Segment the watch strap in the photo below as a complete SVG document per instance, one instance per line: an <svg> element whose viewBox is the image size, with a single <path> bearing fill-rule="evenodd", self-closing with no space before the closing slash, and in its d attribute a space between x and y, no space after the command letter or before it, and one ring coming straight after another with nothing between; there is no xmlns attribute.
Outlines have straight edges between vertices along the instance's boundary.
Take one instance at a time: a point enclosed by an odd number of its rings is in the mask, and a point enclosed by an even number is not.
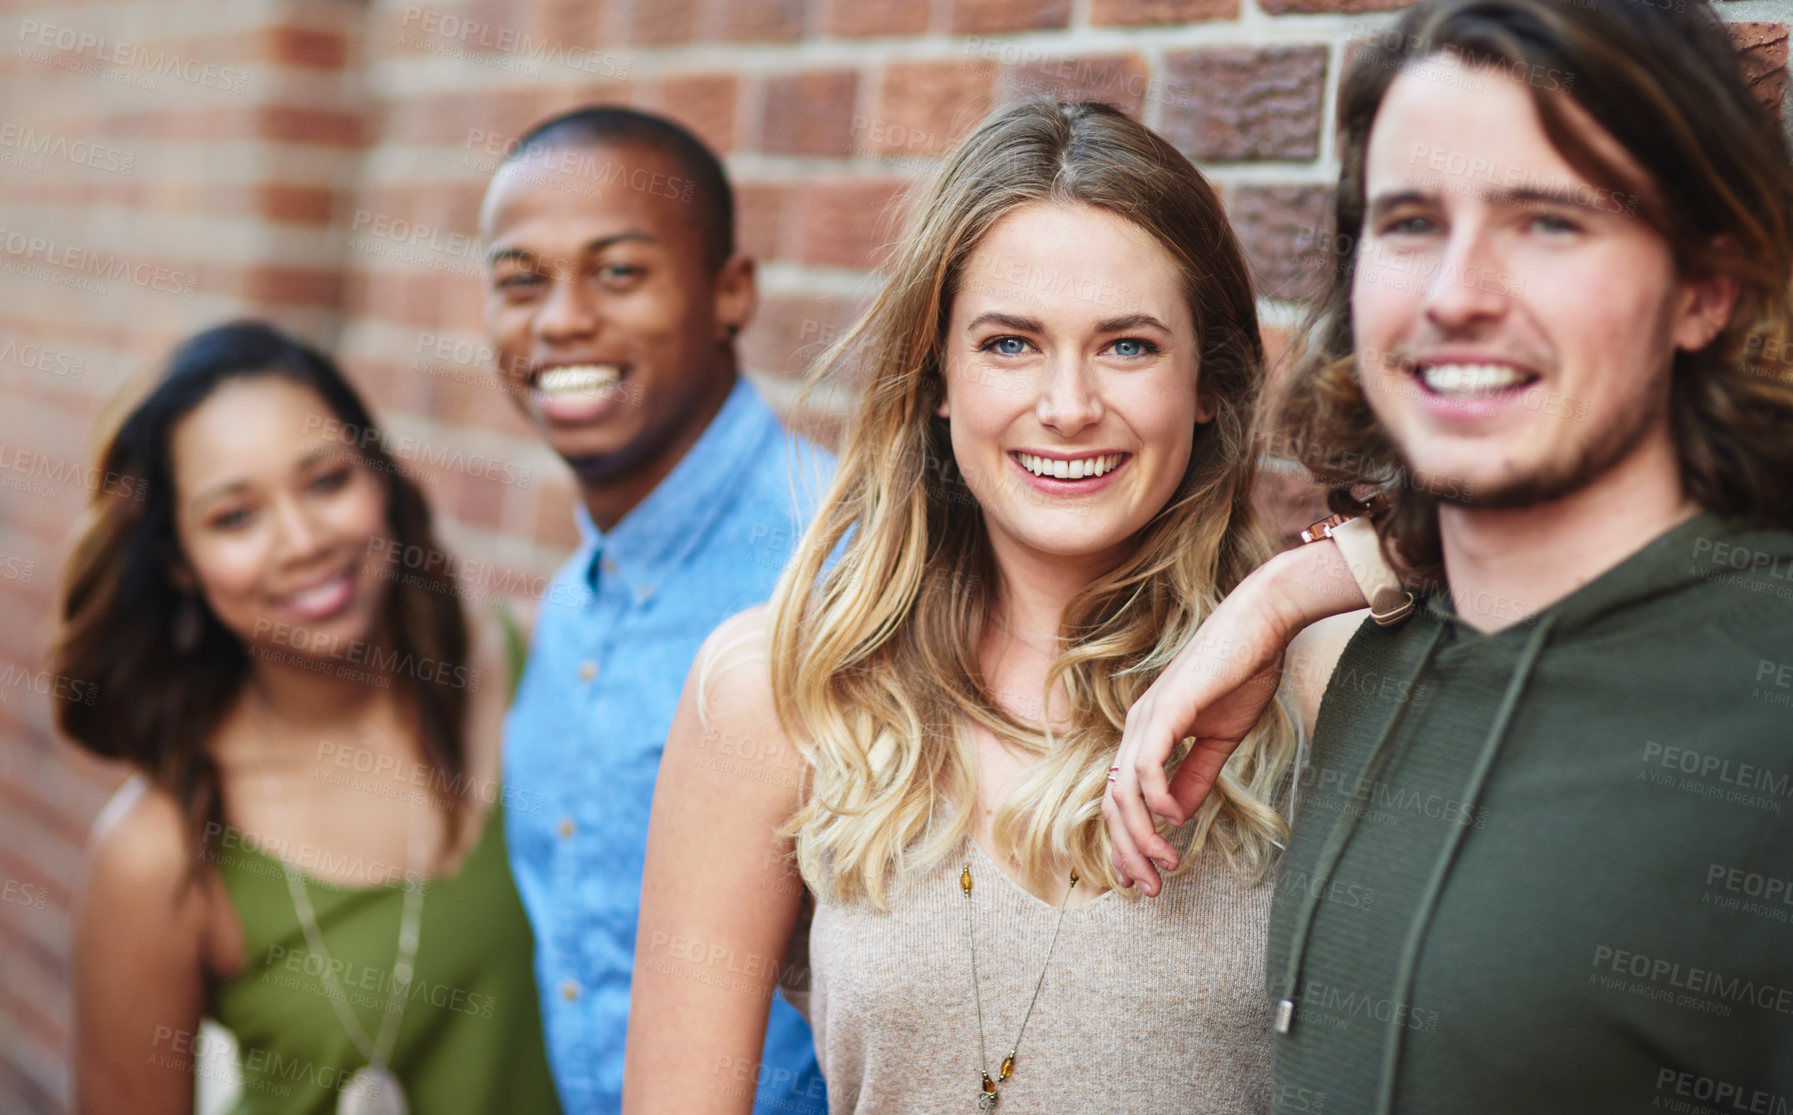
<svg viewBox="0 0 1793 1115"><path fill-rule="evenodd" d="M1380 626L1392 625L1412 613L1416 603L1412 594L1403 588L1398 577L1383 555L1374 523L1369 516L1335 516L1317 522L1301 535L1306 542L1330 537L1337 546L1350 572L1370 606L1371 618Z"/></svg>

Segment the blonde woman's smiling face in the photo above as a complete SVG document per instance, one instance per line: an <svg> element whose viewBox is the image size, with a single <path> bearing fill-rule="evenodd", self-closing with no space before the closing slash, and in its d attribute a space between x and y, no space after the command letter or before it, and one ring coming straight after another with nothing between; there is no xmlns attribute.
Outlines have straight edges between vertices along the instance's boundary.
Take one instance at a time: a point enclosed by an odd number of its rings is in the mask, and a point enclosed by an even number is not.
<svg viewBox="0 0 1793 1115"><path fill-rule="evenodd" d="M1173 256L1145 230L1119 215L1089 206L1036 202L1017 208L995 224L967 259L954 297L942 356L945 396L937 412L948 420L954 459L982 510L997 558L1023 555L1111 567L1125 559L1134 537L1175 494L1190 459L1195 427L1213 418L1213 407L1198 391L1198 343L1181 273Z"/></svg>

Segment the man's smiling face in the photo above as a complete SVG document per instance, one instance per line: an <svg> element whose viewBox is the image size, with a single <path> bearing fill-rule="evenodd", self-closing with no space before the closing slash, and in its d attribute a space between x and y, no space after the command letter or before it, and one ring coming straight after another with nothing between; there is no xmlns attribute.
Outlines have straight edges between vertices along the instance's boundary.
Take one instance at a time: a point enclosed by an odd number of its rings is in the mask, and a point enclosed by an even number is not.
<svg viewBox="0 0 1793 1115"><path fill-rule="evenodd" d="M1616 194L1590 184L1549 141L1526 84L1494 71L1464 68L1454 60L1435 58L1413 64L1391 83L1375 119L1365 162L1366 215L1352 290L1352 322L1365 396L1422 487L1488 507L1528 506L1580 489L1643 450L1663 452L1668 440L1668 378L1677 347L1701 348L1712 334L1688 285L1678 279L1669 243ZM1614 165L1643 177L1617 144L1565 96L1564 113Z"/></svg>
<svg viewBox="0 0 1793 1115"><path fill-rule="evenodd" d="M690 180L671 156L647 146L596 144L529 155L500 169L487 193L480 221L491 264L485 314L505 388L544 438L586 483L615 483L642 476L656 483L697 439L733 383L731 333L746 323L753 307L752 266L737 257L716 267L688 194L679 187Z"/></svg>

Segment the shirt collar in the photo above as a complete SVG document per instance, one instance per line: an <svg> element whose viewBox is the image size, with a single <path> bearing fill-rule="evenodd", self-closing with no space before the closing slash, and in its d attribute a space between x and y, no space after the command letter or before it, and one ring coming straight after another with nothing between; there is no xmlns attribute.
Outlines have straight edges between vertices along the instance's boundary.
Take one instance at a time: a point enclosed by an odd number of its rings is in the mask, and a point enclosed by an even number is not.
<svg viewBox="0 0 1793 1115"><path fill-rule="evenodd" d="M779 425L746 377L741 375L715 417L670 473L607 533L598 530L582 500L576 503L575 518L582 541L581 552L593 555L586 571L587 584L596 584L599 560L605 575L649 592L659 571L679 565L694 548L723 509L747 472L746 464L758 455L770 429L777 430Z"/></svg>

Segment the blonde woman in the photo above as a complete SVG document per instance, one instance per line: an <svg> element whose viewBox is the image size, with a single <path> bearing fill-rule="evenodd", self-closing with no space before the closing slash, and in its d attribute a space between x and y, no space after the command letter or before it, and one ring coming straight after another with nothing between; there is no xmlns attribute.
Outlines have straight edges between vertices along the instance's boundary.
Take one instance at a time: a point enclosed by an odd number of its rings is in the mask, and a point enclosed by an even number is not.
<svg viewBox="0 0 1793 1115"><path fill-rule="evenodd" d="M1236 751L1205 806L1175 836L1184 867L1153 902L1138 902L1113 871L1100 802L1127 710L1222 596L1268 554L1247 504L1256 458L1248 438L1263 363L1248 272L1212 187L1166 141L1105 105L1026 103L991 117L947 161L915 211L882 295L820 369L864 384L833 487L768 607L740 615L713 634L695 664L663 758L650 829L628 1047L625 1110L748 1112L770 997L777 983L812 1019L832 1112L985 1110L1233 1113L1268 1109L1270 1032L1261 961L1275 855L1286 828L1276 810L1297 744L1291 717L1275 702Z"/></svg>

